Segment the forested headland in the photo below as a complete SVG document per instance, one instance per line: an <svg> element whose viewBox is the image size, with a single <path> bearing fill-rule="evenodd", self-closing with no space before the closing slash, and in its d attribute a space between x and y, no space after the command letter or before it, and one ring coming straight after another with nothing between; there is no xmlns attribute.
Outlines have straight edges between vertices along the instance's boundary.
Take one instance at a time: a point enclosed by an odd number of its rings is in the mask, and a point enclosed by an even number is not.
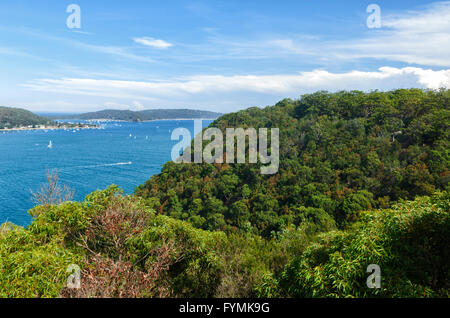
<svg viewBox="0 0 450 318"><path fill-rule="evenodd" d="M98 126L92 124L78 123L66 123L55 121L47 117L40 116L30 111L23 109L19 108L9 107L0 106L0 130L8 131L13 130L23 130L46 129L61 129L84 128L98 128Z"/></svg>
<svg viewBox="0 0 450 318"><path fill-rule="evenodd" d="M258 164L165 164L160 174L154 175L131 196L123 195L116 186L92 193L82 202L49 201L32 209L33 222L27 229L6 223L0 229L0 297L377 297L450 297L449 260L450 233L449 160L450 90L401 89L387 92L320 92L304 95L298 100L285 99L270 107L252 108L220 117L209 126L224 130L228 127L280 128L280 169L275 175L262 175ZM80 289L67 289L67 266L77 264L82 272ZM367 266L376 263L381 269L381 288L366 287Z"/></svg>
<svg viewBox="0 0 450 318"><path fill-rule="evenodd" d="M0 129L6 129L31 126L34 127L40 125L48 125L53 124L51 120L47 118L39 116L25 109L15 108L0 106Z"/></svg>

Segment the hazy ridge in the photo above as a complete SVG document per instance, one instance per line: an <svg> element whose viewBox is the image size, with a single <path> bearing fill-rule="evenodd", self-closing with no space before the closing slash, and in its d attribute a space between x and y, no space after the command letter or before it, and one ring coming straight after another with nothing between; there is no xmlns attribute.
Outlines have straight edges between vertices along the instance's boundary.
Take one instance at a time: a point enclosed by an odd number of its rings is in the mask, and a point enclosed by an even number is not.
<svg viewBox="0 0 450 318"><path fill-rule="evenodd" d="M222 115L221 113L200 110L184 109L152 109L139 111L106 109L101 111L84 113L71 115L52 115L51 117L59 119L75 119L86 120L105 119L112 120L133 121L135 122L152 120L173 119L191 119L196 118L215 119Z"/></svg>

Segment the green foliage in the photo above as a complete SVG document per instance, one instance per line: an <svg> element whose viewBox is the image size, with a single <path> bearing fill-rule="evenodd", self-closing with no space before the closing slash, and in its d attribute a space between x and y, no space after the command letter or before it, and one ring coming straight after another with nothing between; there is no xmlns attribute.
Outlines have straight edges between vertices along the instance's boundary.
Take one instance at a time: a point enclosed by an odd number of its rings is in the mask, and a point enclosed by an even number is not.
<svg viewBox="0 0 450 318"><path fill-rule="evenodd" d="M0 297L42 297L77 296L65 287L68 275L66 269L71 263L82 267L82 297L106 296L111 297L142 297L163 296L186 297L373 297L415 297L448 296L448 249L450 234L450 202L448 192L438 193L432 197L422 197L412 202L399 203L391 209L362 212L358 221L346 231L336 231L333 218L321 208L299 206L292 210L299 226L287 226L281 231L272 233L270 240L249 232L227 233L197 229L188 222L157 214L146 206L147 201L137 197L121 195L116 186L92 193L84 202L69 202L54 206L41 206L30 211L34 216L34 222L26 229L6 223L0 227ZM379 264L382 270L382 289L368 289L365 285L366 267L370 264Z"/></svg>
<svg viewBox="0 0 450 318"><path fill-rule="evenodd" d="M82 269L87 290L83 290L84 296L106 295L110 296L131 295L139 297L161 295L181 297L212 297L216 296L247 297L254 295L253 287L267 272L280 271L288 256L285 246L275 239L268 241L254 235L228 234L216 231L210 232L194 228L191 224L162 215L158 215L146 205L147 201L139 197L123 196L115 185L105 190L95 192L87 196L84 202L68 202L58 205L38 206L30 211L34 218L32 224L26 229L5 223L0 229L0 297L56 297L60 295L73 295L64 285L69 274L65 272L69 264L77 264ZM118 276L127 278L135 282L116 282ZM139 279L152 279L152 284L139 284ZM127 287L131 290L120 290Z"/></svg>
<svg viewBox="0 0 450 318"><path fill-rule="evenodd" d="M153 260L142 261L149 252L164 241L170 241L174 242L176 246L182 246L182 256L181 260L172 266L165 274L164 280L167 280L178 296L202 297L213 296L215 286L218 285L220 277L218 274L219 268L218 260L214 253L214 247L227 238L220 232L215 233L205 232L194 228L187 223L178 221L165 216L157 216L151 220L151 225L138 235L132 238L129 243L130 248L133 252L135 260L140 260L144 267L152 266Z"/></svg>
<svg viewBox="0 0 450 318"><path fill-rule="evenodd" d="M359 211L375 208L385 208L401 199L411 199L419 195L430 195L437 189L444 189L449 181L449 149L450 95L448 90L434 91L415 89L403 89L387 92L376 91L369 93L356 91L332 93L322 92L304 95L298 100L285 99L274 106L261 109L255 107L222 116L210 125L221 129L243 127L278 127L280 131L280 169L276 175L261 175L258 164L181 164L167 163L160 173L135 190L137 195L160 202L159 211L176 218L188 221L201 229L249 232L249 228L266 238L290 225L298 226L302 219L295 216L297 207L302 206L320 209L331 215L341 228L357 220Z"/></svg>
<svg viewBox="0 0 450 318"><path fill-rule="evenodd" d="M317 243L312 244L300 255L291 260L279 278L280 293L295 297L443 297L448 297L450 288L448 260L450 259L448 248L450 244L450 198L447 191L431 197L419 197L414 201L397 204L392 209L363 212L360 221L347 231L334 231L322 235ZM381 267L381 289L369 289L366 285L366 269L369 264L376 264Z"/></svg>
<svg viewBox="0 0 450 318"><path fill-rule="evenodd" d="M79 258L61 244L60 239L56 236L51 239L44 239L35 235L31 231L18 227L10 227L6 230L4 224L0 236L0 297L26 297L30 298L43 297L58 297L59 292L66 282L68 275L66 272L67 267L71 264L79 262Z"/></svg>

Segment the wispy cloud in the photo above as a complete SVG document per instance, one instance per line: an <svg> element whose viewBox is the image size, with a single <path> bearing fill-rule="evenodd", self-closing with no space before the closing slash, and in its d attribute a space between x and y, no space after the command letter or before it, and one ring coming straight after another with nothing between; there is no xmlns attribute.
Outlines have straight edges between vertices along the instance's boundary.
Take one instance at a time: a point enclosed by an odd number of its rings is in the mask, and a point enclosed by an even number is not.
<svg viewBox="0 0 450 318"><path fill-rule="evenodd" d="M0 55L8 55L16 57L26 58L27 59L31 59L39 61L52 61L51 59L40 57L24 51L9 47L0 47Z"/></svg>
<svg viewBox="0 0 450 318"><path fill-rule="evenodd" d="M83 49L88 50L93 52L102 53L128 59L133 61L144 62L150 63L155 61L151 57L139 55L133 53L128 49L124 47L111 46L101 45L95 45L82 42L78 41L70 40L68 43L72 45Z"/></svg>
<svg viewBox="0 0 450 318"><path fill-rule="evenodd" d="M382 16L382 29L367 33L367 38L346 42L341 45L335 44L335 50L341 50L340 55L347 54L347 58L372 58L403 62L414 64L436 66L450 66L450 1L435 3L426 7L420 11L409 11L403 14Z"/></svg>
<svg viewBox="0 0 450 318"><path fill-rule="evenodd" d="M421 10L408 11L397 14L387 14L382 9L382 29L368 29L358 37L345 40L330 40L314 34L269 35L265 34L255 34L251 39L247 36L229 36L221 34L218 29L208 28L203 29L208 35L205 40L197 43L177 43L176 47L163 56L155 54L150 57L148 53L131 46L121 46L94 44L66 38L46 35L38 31L27 31L29 34L96 53L114 56L128 60L147 63L206 63L210 61L245 60L270 60L287 62L300 59L304 65L310 65L326 67L344 62L353 62L357 63L361 60L370 59L380 61L381 65L386 65L390 62L398 62L421 66L450 67L450 1L444 1L422 7ZM133 42L143 46L161 50L165 50L174 46L174 44L154 37L133 37Z"/></svg>
<svg viewBox="0 0 450 318"><path fill-rule="evenodd" d="M39 39L52 42L58 45L69 46L86 51L114 56L128 60L149 63L153 63L154 59L145 55L140 55L133 52L131 47L123 46L106 45L98 44L93 44L86 42L77 40L67 37L57 36L45 33L38 29L34 29L23 27L18 28L10 27L0 26L0 30L7 32L16 32L28 36L32 36ZM15 52L13 49L0 47L0 54L11 54ZM43 59L43 58L24 53L18 52L14 54L19 56L39 58ZM72 29L71 33L83 33L88 34L87 32L79 31L73 31Z"/></svg>
<svg viewBox="0 0 450 318"><path fill-rule="evenodd" d="M172 44L160 39L156 39L151 37L143 37L139 38L134 38L133 41L142 45L151 47L159 49L168 49L168 48L173 46L173 44Z"/></svg>
<svg viewBox="0 0 450 318"><path fill-rule="evenodd" d="M194 60L205 59L258 59L303 58L306 64L336 64L340 62L357 62L362 59L370 59L388 62L399 62L416 65L450 67L450 1L435 3L422 7L421 10L407 11L400 14L385 14L382 9L382 29L367 29L362 35L345 40L341 39L335 40L309 34L259 36L251 39L238 37L227 37L216 32L211 35L207 44L193 47L191 52L187 53L185 58Z"/></svg>

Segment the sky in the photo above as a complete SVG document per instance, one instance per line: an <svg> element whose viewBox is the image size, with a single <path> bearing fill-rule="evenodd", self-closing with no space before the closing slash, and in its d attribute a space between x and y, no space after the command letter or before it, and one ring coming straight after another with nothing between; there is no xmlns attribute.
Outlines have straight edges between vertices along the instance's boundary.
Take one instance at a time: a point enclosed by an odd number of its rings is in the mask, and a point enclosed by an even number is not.
<svg viewBox="0 0 450 318"><path fill-rule="evenodd" d="M450 88L450 1L439 2L412 0L385 1L259 0L188 1L178 0L94 0L0 0L0 105L23 108L38 112L83 112L104 109L125 109L186 108L216 111L225 113L251 107L272 105L284 98L298 98L302 95L320 90L385 90L414 87L433 89ZM71 4L80 8L79 21L76 14Z"/></svg>

